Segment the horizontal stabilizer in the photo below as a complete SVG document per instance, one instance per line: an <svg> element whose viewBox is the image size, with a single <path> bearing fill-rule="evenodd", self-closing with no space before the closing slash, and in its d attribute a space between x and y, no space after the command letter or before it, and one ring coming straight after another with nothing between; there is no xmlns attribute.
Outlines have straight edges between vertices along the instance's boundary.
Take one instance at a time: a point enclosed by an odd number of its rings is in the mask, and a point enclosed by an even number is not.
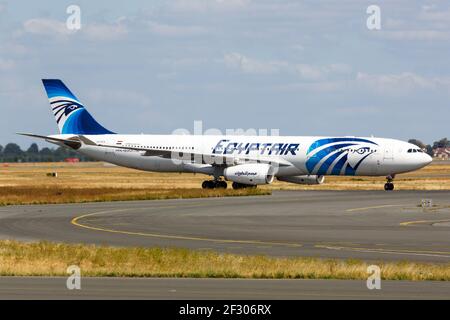
<svg viewBox="0 0 450 320"><path fill-rule="evenodd" d="M81 147L81 143L79 139L75 137L69 139L65 139L48 136L39 135L35 134L27 133L17 133L17 134L36 138L43 139L49 142L58 143L62 143L74 149L78 149Z"/></svg>

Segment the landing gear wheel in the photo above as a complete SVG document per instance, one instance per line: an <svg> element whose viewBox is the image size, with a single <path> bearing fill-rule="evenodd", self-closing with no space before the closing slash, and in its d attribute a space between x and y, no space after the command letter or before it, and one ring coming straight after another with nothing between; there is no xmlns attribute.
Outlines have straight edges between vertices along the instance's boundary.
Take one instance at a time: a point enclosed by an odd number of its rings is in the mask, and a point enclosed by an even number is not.
<svg viewBox="0 0 450 320"><path fill-rule="evenodd" d="M387 181L385 185L384 186L384 190L389 191L395 190L394 189L394 183L393 183L395 176L395 174L391 174L386 177Z"/></svg>
<svg viewBox="0 0 450 320"><path fill-rule="evenodd" d="M389 191L395 190L394 189L394 184L391 182L387 182L384 186L384 190Z"/></svg>
<svg viewBox="0 0 450 320"><path fill-rule="evenodd" d="M202 188L205 189L214 189L216 186L215 181L211 180L207 180L202 183Z"/></svg>
<svg viewBox="0 0 450 320"><path fill-rule="evenodd" d="M217 181L216 184L216 188L226 189L227 187L227 182L225 181Z"/></svg>
<svg viewBox="0 0 450 320"><path fill-rule="evenodd" d="M213 189L217 188L226 189L227 187L227 185L226 181L212 180L205 180L207 181L203 181L202 186L203 189Z"/></svg>

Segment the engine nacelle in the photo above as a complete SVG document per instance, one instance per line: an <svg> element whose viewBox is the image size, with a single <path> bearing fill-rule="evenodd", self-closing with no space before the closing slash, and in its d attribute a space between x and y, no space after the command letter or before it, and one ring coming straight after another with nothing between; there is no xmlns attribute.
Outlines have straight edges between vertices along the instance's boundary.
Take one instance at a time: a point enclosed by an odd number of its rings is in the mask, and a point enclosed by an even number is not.
<svg viewBox="0 0 450 320"><path fill-rule="evenodd" d="M321 184L325 181L325 176L321 175L304 175L302 176L294 176L278 177L277 179L281 181L293 183L298 184L310 185Z"/></svg>
<svg viewBox="0 0 450 320"><path fill-rule="evenodd" d="M274 176L274 169L268 164L264 164L259 163L255 164L244 164L228 167L224 171L224 175L225 179L231 181L244 184L253 185L258 185L269 184L273 182Z"/></svg>

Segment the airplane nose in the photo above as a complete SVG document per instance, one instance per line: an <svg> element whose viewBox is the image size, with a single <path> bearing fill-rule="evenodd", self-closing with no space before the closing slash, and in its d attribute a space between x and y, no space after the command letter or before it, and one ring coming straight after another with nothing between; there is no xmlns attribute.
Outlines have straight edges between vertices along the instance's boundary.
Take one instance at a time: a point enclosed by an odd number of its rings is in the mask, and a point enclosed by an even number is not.
<svg viewBox="0 0 450 320"><path fill-rule="evenodd" d="M423 156L421 160L421 165L425 166L431 163L432 162L432 158L431 156L427 154L423 154Z"/></svg>

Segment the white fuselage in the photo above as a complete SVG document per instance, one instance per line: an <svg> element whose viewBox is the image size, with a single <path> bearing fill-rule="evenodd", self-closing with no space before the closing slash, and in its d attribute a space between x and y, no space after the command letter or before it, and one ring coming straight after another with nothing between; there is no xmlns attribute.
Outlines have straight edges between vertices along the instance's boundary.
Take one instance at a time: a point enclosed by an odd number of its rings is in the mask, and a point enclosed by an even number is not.
<svg viewBox="0 0 450 320"><path fill-rule="evenodd" d="M215 166L211 166L207 161L178 160L149 154L145 151L125 149L120 147L133 147L147 149L169 150L173 152L203 155L225 156L233 159L238 163L240 158L259 158L272 160L277 163L283 163L277 169L275 176L279 177L305 175L347 175L370 176L384 176L416 170L425 166L431 162L431 157L412 144L392 139L365 137L328 137L306 136L223 136L193 135L132 135L106 134L104 135L86 135L86 137L97 144L117 146L117 148L83 144L77 151L94 159L104 161L118 165L148 171L171 172L198 172L213 175ZM51 136L67 139L73 135L55 135Z"/></svg>

